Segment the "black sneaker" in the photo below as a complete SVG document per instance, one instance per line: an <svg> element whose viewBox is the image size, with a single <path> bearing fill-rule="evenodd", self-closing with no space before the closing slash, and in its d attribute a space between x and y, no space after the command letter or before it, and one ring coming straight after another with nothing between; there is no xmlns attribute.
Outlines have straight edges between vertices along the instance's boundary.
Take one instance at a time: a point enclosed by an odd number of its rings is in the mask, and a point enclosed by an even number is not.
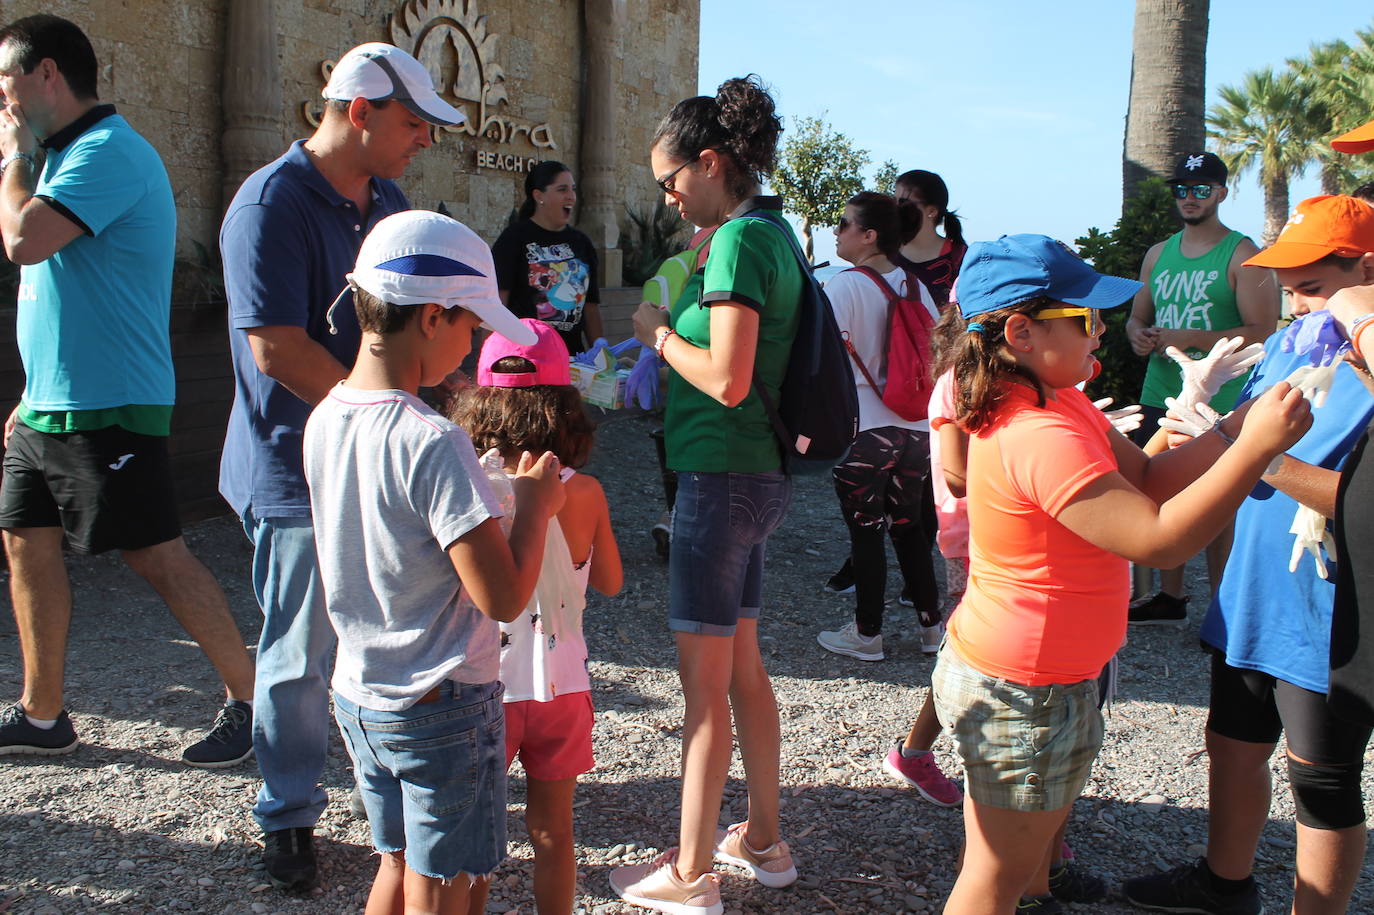
<svg viewBox="0 0 1374 915"><path fill-rule="evenodd" d="M852 564L852 557L847 557L840 569L829 578L825 585L825 589L836 594L846 594L853 593L855 589L855 582Z"/></svg>
<svg viewBox="0 0 1374 915"><path fill-rule="evenodd" d="M1204 915L1261 915L1264 911L1255 882L1252 878L1244 889L1232 894L1223 894L1214 889L1211 876L1203 858L1194 863L1178 867L1166 872L1133 879L1124 883L1122 892L1127 901L1138 907L1153 911L1177 913L1200 913Z"/></svg>
<svg viewBox="0 0 1374 915"><path fill-rule="evenodd" d="M1091 903L1101 901L1108 896L1108 887L1104 881L1071 861L1065 861L1058 871L1052 872L1049 877L1049 889L1055 898L1064 902L1075 903Z"/></svg>
<svg viewBox="0 0 1374 915"><path fill-rule="evenodd" d="M667 521L660 521L651 528L651 536L653 540L656 554L663 560L668 560L670 553L671 529Z"/></svg>
<svg viewBox="0 0 1374 915"><path fill-rule="evenodd" d="M222 768L235 765L253 756L252 729L252 705L238 700L228 700L220 710L214 723L208 733L200 741L183 750L182 761L191 766L206 768Z"/></svg>
<svg viewBox="0 0 1374 915"><path fill-rule="evenodd" d="M901 606L914 607L914 602L911 597L910 592L908 587L904 586L898 598L898 602Z"/></svg>
<svg viewBox="0 0 1374 915"><path fill-rule="evenodd" d="M1064 915L1065 909L1053 895L1046 896L1028 897L1024 896L1018 901L1015 912L1020 913L1026 913L1036 915Z"/></svg>
<svg viewBox="0 0 1374 915"><path fill-rule="evenodd" d="M20 754L37 755L59 755L71 752L78 747L79 742L66 709L62 711L51 729L41 729L30 724L21 705L16 703L11 707L0 712L0 755Z"/></svg>
<svg viewBox="0 0 1374 915"><path fill-rule="evenodd" d="M316 859L313 847L313 827L300 827L264 832L263 862L270 881L277 889L298 892L308 891L315 885L317 870Z"/></svg>
<svg viewBox="0 0 1374 915"><path fill-rule="evenodd" d="M1161 591L1148 598L1140 601L1130 607L1128 613L1128 622L1132 625L1166 625L1181 627L1187 624L1187 605L1188 597L1175 597Z"/></svg>

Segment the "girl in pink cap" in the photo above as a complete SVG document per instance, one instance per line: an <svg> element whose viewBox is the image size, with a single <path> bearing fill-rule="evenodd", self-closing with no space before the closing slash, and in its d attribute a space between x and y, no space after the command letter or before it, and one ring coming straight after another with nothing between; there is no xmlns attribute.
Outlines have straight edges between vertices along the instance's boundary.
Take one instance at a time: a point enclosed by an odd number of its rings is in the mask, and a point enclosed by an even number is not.
<svg viewBox="0 0 1374 915"><path fill-rule="evenodd" d="M595 432L577 389L570 384L569 353L558 331L540 320L522 319L538 335L535 344L519 345L494 332L481 347L476 384L463 390L455 401L452 417L472 438L508 511L515 504L511 483L522 452L556 454L563 469L565 505L549 525L542 568L532 599L521 617L501 626L500 678L505 687L507 765L519 756L527 776L526 826L535 854L534 895L539 915L570 915L576 890L573 830L573 801L577 777L593 768L592 743L593 712L581 622L587 585L609 596L619 592L624 577L604 492L597 479L576 472L590 457Z"/></svg>

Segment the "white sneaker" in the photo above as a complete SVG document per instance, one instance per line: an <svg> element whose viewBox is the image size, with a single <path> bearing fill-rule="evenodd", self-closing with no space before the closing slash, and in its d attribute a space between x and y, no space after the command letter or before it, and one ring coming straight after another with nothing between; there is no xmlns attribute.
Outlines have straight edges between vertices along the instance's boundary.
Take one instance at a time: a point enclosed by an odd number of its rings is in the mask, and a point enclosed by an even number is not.
<svg viewBox="0 0 1374 915"><path fill-rule="evenodd" d="M866 638L857 632L857 624L851 621L836 631L823 631L818 634L817 641L823 647L832 652L866 661L883 661L884 657L881 634Z"/></svg>
<svg viewBox="0 0 1374 915"><path fill-rule="evenodd" d="M940 623L931 627L921 626L921 649L923 653L929 654L938 653L945 634L945 623Z"/></svg>

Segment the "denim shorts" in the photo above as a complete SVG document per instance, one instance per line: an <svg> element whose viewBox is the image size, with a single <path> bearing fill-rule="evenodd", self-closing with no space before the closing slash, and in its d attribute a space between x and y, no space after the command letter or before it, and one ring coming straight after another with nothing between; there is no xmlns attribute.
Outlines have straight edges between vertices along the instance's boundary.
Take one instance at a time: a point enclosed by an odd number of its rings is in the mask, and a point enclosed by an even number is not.
<svg viewBox="0 0 1374 915"><path fill-rule="evenodd" d="M732 637L739 618L757 618L761 607L766 540L780 524L790 503L792 488L790 477L780 472L754 474L679 472L669 562L670 577L669 626L672 631Z"/></svg>
<svg viewBox="0 0 1374 915"><path fill-rule="evenodd" d="M1097 680L1031 687L983 674L965 663L946 640L931 679L938 719L951 731L964 766L968 793L978 803L999 808L1030 812L1058 810L1072 803L1081 793L1103 740L1103 720L1097 705Z"/></svg>
<svg viewBox="0 0 1374 915"><path fill-rule="evenodd" d="M335 692L335 715L354 765L355 775L368 816L374 849L385 854L404 851L407 868L427 877L451 880L461 873L476 877L492 873L506 856L506 792L504 719L500 683L464 684L449 680L441 684L437 701L418 703L403 711L382 711L359 707Z"/></svg>

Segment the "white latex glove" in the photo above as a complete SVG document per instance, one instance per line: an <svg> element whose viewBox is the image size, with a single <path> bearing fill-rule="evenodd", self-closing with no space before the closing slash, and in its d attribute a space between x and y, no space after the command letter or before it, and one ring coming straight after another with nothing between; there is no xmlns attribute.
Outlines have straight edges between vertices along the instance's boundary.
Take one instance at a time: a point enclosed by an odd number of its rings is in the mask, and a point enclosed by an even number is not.
<svg viewBox="0 0 1374 915"><path fill-rule="evenodd" d="M1183 384L1178 400L1184 404L1210 401L1224 384L1242 375L1251 367L1263 359L1263 346L1257 343L1241 348L1244 338L1232 337L1218 340L1207 355L1196 361L1174 346L1166 347L1165 354L1179 365L1182 371Z"/></svg>
<svg viewBox="0 0 1374 915"><path fill-rule="evenodd" d="M1137 404L1114 410L1106 409L1113 403L1113 399L1109 397L1094 401L1093 406L1103 412L1117 431L1126 436L1138 429L1143 421L1142 407Z"/></svg>
<svg viewBox="0 0 1374 915"><path fill-rule="evenodd" d="M1294 387L1300 389L1314 408L1321 408L1333 383L1338 361L1324 366L1303 366L1297 369L1285 380Z"/></svg>
<svg viewBox="0 0 1374 915"><path fill-rule="evenodd" d="M1334 556L1336 552L1334 540L1326 526L1326 518L1309 507L1299 504L1290 531L1295 537L1289 565L1290 572L1296 572L1304 551L1310 553L1314 560L1317 574L1324 580L1328 578L1327 564L1322 554L1322 547L1328 556Z"/></svg>
<svg viewBox="0 0 1374 915"><path fill-rule="evenodd" d="M1205 399L1188 403L1179 398L1166 397L1164 402L1168 413L1159 423L1160 427L1170 431L1195 438L1211 430L1221 416L1209 406Z"/></svg>

